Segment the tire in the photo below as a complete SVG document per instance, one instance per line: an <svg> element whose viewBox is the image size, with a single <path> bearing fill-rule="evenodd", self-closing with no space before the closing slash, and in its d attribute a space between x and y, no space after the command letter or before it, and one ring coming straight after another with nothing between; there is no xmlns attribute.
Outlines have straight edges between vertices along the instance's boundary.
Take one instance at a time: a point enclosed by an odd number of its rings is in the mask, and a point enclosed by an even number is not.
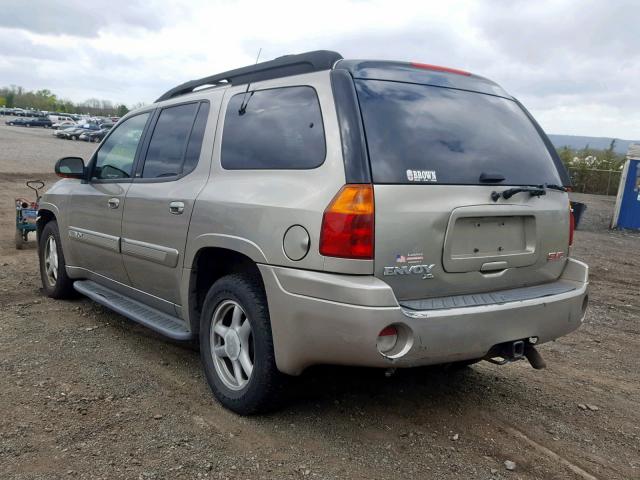
<svg viewBox="0 0 640 480"><path fill-rule="evenodd" d="M286 378L276 367L271 328L266 296L259 278L255 274L241 273L224 276L213 284L206 296L203 307L200 324L200 354L207 381L215 397L226 408L242 415L249 415L269 411L276 407ZM248 376L246 366L247 360L252 367Z"/></svg>
<svg viewBox="0 0 640 480"><path fill-rule="evenodd" d="M15 235L15 248L18 250L22 250L26 242L25 241L21 230L17 229L16 228Z"/></svg>
<svg viewBox="0 0 640 480"><path fill-rule="evenodd" d="M73 288L73 282L67 275L65 267L66 265L58 228L57 222L54 219L45 225L39 239L38 248L41 278L43 289L47 296L56 299L60 299L71 298L75 296L75 292Z"/></svg>

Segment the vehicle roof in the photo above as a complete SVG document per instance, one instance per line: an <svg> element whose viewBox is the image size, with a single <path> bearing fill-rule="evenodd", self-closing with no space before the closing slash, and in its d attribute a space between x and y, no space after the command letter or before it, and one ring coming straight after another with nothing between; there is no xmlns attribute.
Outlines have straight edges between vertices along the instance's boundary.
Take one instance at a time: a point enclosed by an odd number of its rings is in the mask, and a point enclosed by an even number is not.
<svg viewBox="0 0 640 480"><path fill-rule="evenodd" d="M287 55L270 60L186 82L169 90L157 99L156 103L195 92L204 87L238 85L318 71L334 69L347 70L353 78L406 82L467 90L511 98L501 87L494 82L478 75L450 68L411 62L379 60L345 60L337 51L319 50L293 55Z"/></svg>

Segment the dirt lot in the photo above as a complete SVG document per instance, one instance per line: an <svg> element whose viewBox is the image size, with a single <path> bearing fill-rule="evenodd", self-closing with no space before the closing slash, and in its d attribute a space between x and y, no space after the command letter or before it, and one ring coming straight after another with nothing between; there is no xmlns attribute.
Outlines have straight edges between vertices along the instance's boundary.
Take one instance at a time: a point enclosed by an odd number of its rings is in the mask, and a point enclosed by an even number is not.
<svg viewBox="0 0 640 480"><path fill-rule="evenodd" d="M574 334L539 348L550 367L538 372L522 362L503 367L482 363L457 373L437 368L402 371L389 379L375 369L315 368L294 382L286 409L260 418L241 418L223 409L212 399L200 369L198 353L170 342L85 299L65 302L51 300L40 295L35 245L19 253L13 247L13 196L27 194L21 183L28 178L45 177L55 159L67 154L88 155L90 145L52 139L48 131L1 126L0 134L0 479L228 478L483 479L640 479L640 324L640 236L606 230L614 199L581 195L588 205L583 229L576 234L575 256L591 265L591 304L585 325ZM517 464L512 472L504 466L507 460Z"/></svg>

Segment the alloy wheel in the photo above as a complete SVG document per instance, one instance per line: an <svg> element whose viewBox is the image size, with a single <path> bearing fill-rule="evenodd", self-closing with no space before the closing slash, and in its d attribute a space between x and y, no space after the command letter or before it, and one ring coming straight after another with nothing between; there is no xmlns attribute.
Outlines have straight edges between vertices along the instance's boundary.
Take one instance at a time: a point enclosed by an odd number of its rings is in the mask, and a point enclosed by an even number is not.
<svg viewBox="0 0 640 480"><path fill-rule="evenodd" d="M251 323L243 308L235 300L224 300L218 305L213 314L210 333L210 341L211 353L217 374L226 387L235 391L243 389L250 380L254 365L254 346Z"/></svg>
<svg viewBox="0 0 640 480"><path fill-rule="evenodd" d="M58 264L57 243L54 236L50 235L46 240L44 256L44 263L47 281L52 288L56 285L58 273Z"/></svg>

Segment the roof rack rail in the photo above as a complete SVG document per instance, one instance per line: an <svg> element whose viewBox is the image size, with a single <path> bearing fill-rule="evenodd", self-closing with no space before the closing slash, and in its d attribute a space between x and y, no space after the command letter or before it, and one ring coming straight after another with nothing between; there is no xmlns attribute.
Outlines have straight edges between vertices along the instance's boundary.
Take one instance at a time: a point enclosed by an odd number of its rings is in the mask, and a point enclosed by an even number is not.
<svg viewBox="0 0 640 480"><path fill-rule="evenodd" d="M275 59L236 69L184 83L169 90L155 101L158 102L193 92L196 88L209 85L213 86L225 83L236 85L244 84L287 76L331 69L334 63L343 58L338 52L324 50L318 50L299 54L282 56Z"/></svg>

